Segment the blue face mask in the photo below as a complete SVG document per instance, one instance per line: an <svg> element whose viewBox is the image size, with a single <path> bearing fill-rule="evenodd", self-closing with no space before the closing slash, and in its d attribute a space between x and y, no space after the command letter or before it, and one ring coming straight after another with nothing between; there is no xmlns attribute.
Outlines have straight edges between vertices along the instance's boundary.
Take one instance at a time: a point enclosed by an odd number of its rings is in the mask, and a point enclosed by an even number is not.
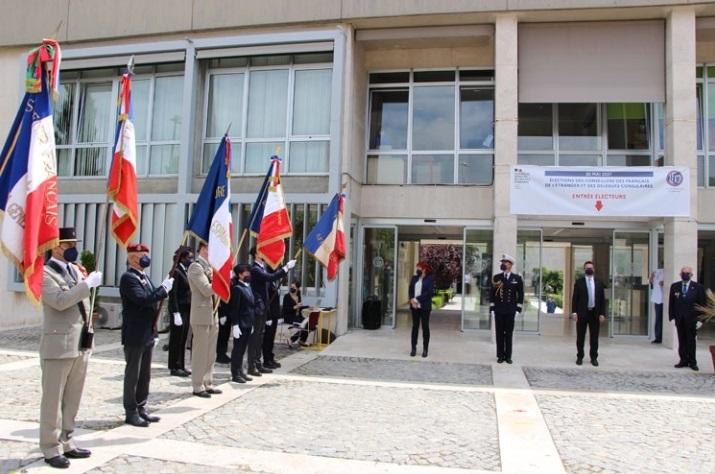
<svg viewBox="0 0 715 474"><path fill-rule="evenodd" d="M151 263L151 259L150 257L145 255L146 256L142 256L139 261L139 265L143 268L145 268L149 267Z"/></svg>
<svg viewBox="0 0 715 474"><path fill-rule="evenodd" d="M66 249L65 249L63 253L63 257L65 261L70 262L74 262L77 260L78 256L78 251L76 247L70 247Z"/></svg>

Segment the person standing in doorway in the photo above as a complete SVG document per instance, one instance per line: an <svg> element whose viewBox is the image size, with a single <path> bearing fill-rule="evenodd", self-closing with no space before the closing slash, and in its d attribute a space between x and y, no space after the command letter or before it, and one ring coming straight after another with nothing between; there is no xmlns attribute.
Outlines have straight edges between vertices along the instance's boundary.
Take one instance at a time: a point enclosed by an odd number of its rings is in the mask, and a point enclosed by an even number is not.
<svg viewBox="0 0 715 474"><path fill-rule="evenodd" d="M693 275L692 267L684 266L681 270L681 280L673 283L670 288L669 299L669 321L675 320L678 340L679 361L675 368L689 367L695 371L699 370L696 359L696 339L698 316L697 306L706 306L706 293L703 286L692 279Z"/></svg>
<svg viewBox="0 0 715 474"><path fill-rule="evenodd" d="M497 362L512 364L512 343L515 318L521 314L524 296L524 289L523 280L520 275L512 272L515 259L507 254L503 254L500 263L500 273L495 274L492 278L492 283L490 293L490 312L495 324L496 336L496 346Z"/></svg>
<svg viewBox="0 0 715 474"><path fill-rule="evenodd" d="M176 266L173 275L175 282L169 296L170 325L168 367L172 376L187 377L192 373L185 369L185 353L190 321L190 315L191 293L188 280L187 270L193 259L193 250L187 246L180 246L174 255Z"/></svg>
<svg viewBox="0 0 715 474"><path fill-rule="evenodd" d="M651 292L650 300L654 305L655 313L654 336L652 343L657 344L662 343L663 315L663 295L664 275L664 271L661 267L652 272L649 279Z"/></svg>
<svg viewBox="0 0 715 474"><path fill-rule="evenodd" d="M590 355L591 363L594 367L598 367L598 349L600 324L606 320L605 287L595 276L594 262L586 261L583 266L585 275L575 282L572 295L571 318L577 321L577 365L583 365L585 335L588 327L590 339Z"/></svg>
<svg viewBox="0 0 715 474"><path fill-rule="evenodd" d="M415 357L420 323L422 324L423 344L423 348L422 357L427 357L430 338L429 320L432 307L432 298L434 291L434 286L433 279L429 274L429 266L424 262L419 262L416 266L415 274L412 278L409 285L409 300L412 317L411 348L410 356Z"/></svg>

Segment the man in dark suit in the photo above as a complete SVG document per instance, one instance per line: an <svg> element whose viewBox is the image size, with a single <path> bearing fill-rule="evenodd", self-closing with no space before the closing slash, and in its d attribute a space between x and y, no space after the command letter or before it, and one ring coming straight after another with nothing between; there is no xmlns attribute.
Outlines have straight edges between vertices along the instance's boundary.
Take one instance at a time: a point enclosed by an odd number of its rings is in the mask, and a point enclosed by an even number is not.
<svg viewBox="0 0 715 474"><path fill-rule="evenodd" d="M497 357L497 362L512 364L512 343L515 317L522 312L524 293L523 280L518 274L511 272L516 259L503 253L500 263L501 272L496 274L492 278L492 283L490 291L490 312L494 321L496 333Z"/></svg>
<svg viewBox="0 0 715 474"><path fill-rule="evenodd" d="M598 349L600 324L606 320L605 287L595 276L594 262L586 261L583 265L585 276L576 280L572 294L571 317L577 321L577 365L583 365L585 335L588 327L590 339L590 353L591 365L598 367Z"/></svg>
<svg viewBox="0 0 715 474"><path fill-rule="evenodd" d="M169 294L170 328L168 363L168 367L172 376L187 377L192 373L185 369L185 355L190 319L191 292L188 281L187 270L193 259L193 250L187 246L180 246L175 253L176 265L173 275L175 279L173 287Z"/></svg>
<svg viewBox="0 0 715 474"><path fill-rule="evenodd" d="M288 271L295 266L295 260L290 260L284 267L273 273L268 271L262 258L257 253L256 248L251 248L250 253L254 260L251 270L250 284L255 300L255 318L254 331L249 343L248 352L248 375L260 376L264 373L272 373L271 369L264 367L261 363L261 359L264 335L269 302L269 287L274 281L278 281L286 275Z"/></svg>
<svg viewBox="0 0 715 474"><path fill-rule="evenodd" d="M691 279L693 275L692 267L684 266L681 270L681 281L674 282L670 287L669 302L669 321L675 320L678 338L679 363L675 365L676 368L689 367L695 371L699 370L696 359L696 337L698 317L698 311L696 305L705 306L707 302L704 286Z"/></svg>
<svg viewBox="0 0 715 474"><path fill-rule="evenodd" d="M150 266L149 247L140 243L127 246L127 255L128 269L120 278L120 291L123 318L121 339L124 349L126 363L124 379L123 402L126 416L125 423L135 426L147 427L149 422L158 422L159 417L148 414L146 407L149 390L152 353L156 338L155 316L161 300L167 297L173 286L174 278L168 277L156 288L143 270Z"/></svg>

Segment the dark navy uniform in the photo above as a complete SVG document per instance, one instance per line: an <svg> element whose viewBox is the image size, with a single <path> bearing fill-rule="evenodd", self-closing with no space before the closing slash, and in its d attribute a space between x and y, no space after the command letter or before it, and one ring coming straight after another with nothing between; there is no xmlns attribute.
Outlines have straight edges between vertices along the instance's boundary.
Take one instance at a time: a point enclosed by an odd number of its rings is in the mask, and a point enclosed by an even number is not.
<svg viewBox="0 0 715 474"><path fill-rule="evenodd" d="M492 282L490 293L490 311L494 313L494 317L496 333L497 358L508 361L511 360L512 350L512 341L514 326L514 322L516 313L521 313L524 296L524 290L523 279L518 274L502 272L492 276Z"/></svg>
<svg viewBox="0 0 715 474"><path fill-rule="evenodd" d="M706 306L707 302L705 288L696 281L677 281L671 285L669 296L669 320L675 320L678 339L678 348L680 360L678 366L688 366L696 370L697 366L696 355L696 341L698 314L697 305Z"/></svg>

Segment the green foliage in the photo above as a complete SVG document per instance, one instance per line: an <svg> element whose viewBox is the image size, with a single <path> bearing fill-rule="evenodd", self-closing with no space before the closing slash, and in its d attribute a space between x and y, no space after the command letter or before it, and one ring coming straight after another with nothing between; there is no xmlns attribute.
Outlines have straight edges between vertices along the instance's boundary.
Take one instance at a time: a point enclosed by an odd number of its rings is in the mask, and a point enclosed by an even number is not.
<svg viewBox="0 0 715 474"><path fill-rule="evenodd" d="M533 272L535 276L534 281L535 290L537 289L539 284L539 274L543 282L542 291L542 300L546 301L550 298L554 300L558 308L563 308L563 294L564 278L563 273L564 272L543 267L540 274L538 268L534 268Z"/></svg>
<svg viewBox="0 0 715 474"><path fill-rule="evenodd" d="M88 273L90 273L96 270L96 260L95 256L92 252L88 250L83 250L80 255L80 261L81 265L85 268Z"/></svg>

